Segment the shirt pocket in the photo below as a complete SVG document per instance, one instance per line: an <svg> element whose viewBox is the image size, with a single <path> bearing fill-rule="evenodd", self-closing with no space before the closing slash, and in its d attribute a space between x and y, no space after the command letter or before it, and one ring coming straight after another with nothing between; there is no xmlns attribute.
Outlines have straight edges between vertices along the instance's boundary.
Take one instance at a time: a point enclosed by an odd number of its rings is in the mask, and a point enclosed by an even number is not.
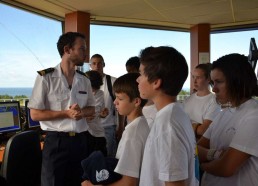
<svg viewBox="0 0 258 186"><path fill-rule="evenodd" d="M48 98L49 102L50 110L58 111L65 110L65 109L67 106L69 100L69 96L66 94L58 94L54 95L49 95Z"/></svg>
<svg viewBox="0 0 258 186"><path fill-rule="evenodd" d="M80 107L81 108L85 107L87 103L88 98L88 94L83 94L77 93L76 96L77 102Z"/></svg>

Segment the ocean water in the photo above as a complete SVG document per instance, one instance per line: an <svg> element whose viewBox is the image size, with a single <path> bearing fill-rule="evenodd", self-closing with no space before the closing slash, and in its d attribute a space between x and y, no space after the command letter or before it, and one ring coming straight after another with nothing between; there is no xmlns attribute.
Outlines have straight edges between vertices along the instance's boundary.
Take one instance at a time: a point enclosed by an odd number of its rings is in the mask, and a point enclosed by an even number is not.
<svg viewBox="0 0 258 186"><path fill-rule="evenodd" d="M13 88L0 88L0 95L6 95L6 94L14 97L15 96L24 95L28 97L30 97L32 92L32 88L24 88L18 87L20 88L11 87Z"/></svg>

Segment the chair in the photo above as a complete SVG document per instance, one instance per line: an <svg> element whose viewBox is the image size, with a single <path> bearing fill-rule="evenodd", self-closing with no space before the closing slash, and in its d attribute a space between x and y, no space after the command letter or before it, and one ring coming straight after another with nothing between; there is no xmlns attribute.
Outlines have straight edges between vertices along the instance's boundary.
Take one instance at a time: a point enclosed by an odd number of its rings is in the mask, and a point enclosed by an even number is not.
<svg viewBox="0 0 258 186"><path fill-rule="evenodd" d="M1 168L1 176L4 177L7 183L7 186L35 186L40 185L41 164L42 160L42 154L40 145L40 141L39 134L34 131L26 131L16 134L9 139L6 145Z"/></svg>

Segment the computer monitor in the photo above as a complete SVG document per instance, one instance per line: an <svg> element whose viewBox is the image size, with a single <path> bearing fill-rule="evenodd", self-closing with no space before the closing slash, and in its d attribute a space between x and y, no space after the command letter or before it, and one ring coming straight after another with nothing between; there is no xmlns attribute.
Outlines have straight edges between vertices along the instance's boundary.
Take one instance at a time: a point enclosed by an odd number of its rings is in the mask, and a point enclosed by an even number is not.
<svg viewBox="0 0 258 186"><path fill-rule="evenodd" d="M28 102L30 101L26 100L25 102L25 106L26 118L28 126L29 129L38 128L40 127L40 125L39 121L36 121L32 120L30 113L30 109L28 107Z"/></svg>
<svg viewBox="0 0 258 186"><path fill-rule="evenodd" d="M11 102L0 102L0 133L9 133L19 131L21 130L20 110L20 103L17 101L13 101Z"/></svg>

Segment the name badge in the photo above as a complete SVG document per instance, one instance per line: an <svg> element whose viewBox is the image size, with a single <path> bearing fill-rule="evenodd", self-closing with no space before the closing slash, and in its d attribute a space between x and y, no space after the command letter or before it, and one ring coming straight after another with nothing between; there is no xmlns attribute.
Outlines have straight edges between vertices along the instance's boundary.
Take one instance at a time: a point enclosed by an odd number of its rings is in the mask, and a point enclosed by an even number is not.
<svg viewBox="0 0 258 186"><path fill-rule="evenodd" d="M79 91L79 94L87 94L87 92L85 91Z"/></svg>

